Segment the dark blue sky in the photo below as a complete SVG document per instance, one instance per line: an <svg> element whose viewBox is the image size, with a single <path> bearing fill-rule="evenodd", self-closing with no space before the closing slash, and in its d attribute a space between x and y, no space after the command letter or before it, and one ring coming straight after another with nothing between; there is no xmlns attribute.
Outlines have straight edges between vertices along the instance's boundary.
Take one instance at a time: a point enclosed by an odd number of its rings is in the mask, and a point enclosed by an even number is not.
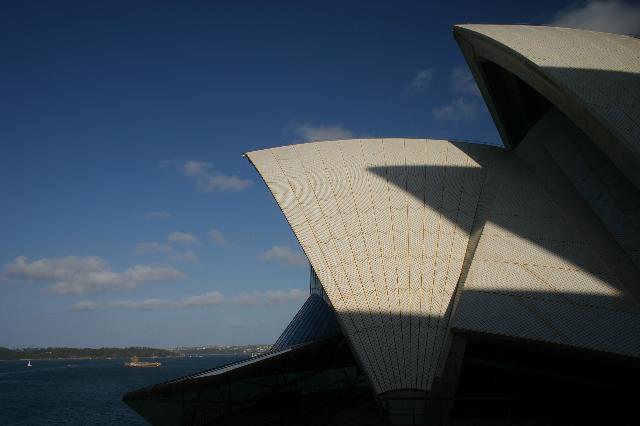
<svg viewBox="0 0 640 426"><path fill-rule="evenodd" d="M53 345L187 345L272 342L303 300L309 278L301 251L265 186L241 154L245 151L323 137L362 136L426 137L499 142L494 126L472 84L450 28L456 23L548 23L564 8L581 6L557 1L517 2L252 2L238 1L54 2L4 1L0 6L0 236L0 342L0 346Z"/></svg>

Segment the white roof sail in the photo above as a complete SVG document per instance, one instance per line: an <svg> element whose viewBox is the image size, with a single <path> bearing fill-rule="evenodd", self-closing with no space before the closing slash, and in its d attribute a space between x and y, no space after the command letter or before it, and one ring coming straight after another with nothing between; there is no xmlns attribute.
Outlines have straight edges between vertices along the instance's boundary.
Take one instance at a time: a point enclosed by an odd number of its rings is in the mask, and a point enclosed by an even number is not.
<svg viewBox="0 0 640 426"><path fill-rule="evenodd" d="M625 265L616 263L626 256L621 247L601 236L610 234L605 226L589 219L590 211L561 170L552 163L523 151L545 153L542 143L566 144L564 129L567 123L558 120L553 110L537 124L517 149L513 159L503 169L496 195L485 217L485 222L456 306L451 326L454 330L534 341L631 357L640 357L640 308L632 296L630 286L636 285L637 275L624 276ZM544 170L546 183L540 180L516 155L547 165Z"/></svg>
<svg viewBox="0 0 640 426"><path fill-rule="evenodd" d="M246 154L264 179L291 226L318 277L356 356L378 394L401 389L429 391L443 356L448 332L454 329L543 342L640 358L640 311L634 298L636 265L626 258L637 259L636 207L628 207L630 197L638 196L629 185L640 190L640 40L631 37L563 28L521 26L455 25L454 32L508 149L438 140L418 139L356 139L307 143L257 151ZM574 137L557 131L568 123L578 126L632 183L623 188L603 181L610 199L624 204L625 222L611 208L605 211L582 185L584 174L561 161L568 153L554 148ZM544 170L556 170L557 177L547 176ZM569 154L582 155L578 145ZM606 180L608 168L596 178Z"/></svg>
<svg viewBox="0 0 640 426"><path fill-rule="evenodd" d="M527 83L551 102L566 115L583 131L592 137L596 143L634 184L640 191L640 39L629 36L577 29L540 26L512 25L471 25L454 25L454 34L468 62L507 146L514 143L504 132L504 119L496 110L495 100L487 74L482 69L482 63L492 62L509 71ZM512 103L507 109L517 107ZM497 85L505 85L498 80Z"/></svg>
<svg viewBox="0 0 640 426"><path fill-rule="evenodd" d="M359 139L302 144L251 152L247 154L272 192L319 277L334 308L344 332L378 393L396 389L430 389L447 330L452 298L459 278L486 172L475 158L502 158L505 150L485 146L462 144L439 140L393 139Z"/></svg>
<svg viewBox="0 0 640 426"><path fill-rule="evenodd" d="M591 230L581 233L575 226L575 212L564 211L549 194L545 185L513 152L494 147L427 139L359 139L309 143L256 151L247 154L271 190L317 274L355 354L378 394L399 389L430 390L445 348L445 340L450 329L536 341L640 357L640 310L618 279L617 273L600 256L607 247L590 243Z"/></svg>

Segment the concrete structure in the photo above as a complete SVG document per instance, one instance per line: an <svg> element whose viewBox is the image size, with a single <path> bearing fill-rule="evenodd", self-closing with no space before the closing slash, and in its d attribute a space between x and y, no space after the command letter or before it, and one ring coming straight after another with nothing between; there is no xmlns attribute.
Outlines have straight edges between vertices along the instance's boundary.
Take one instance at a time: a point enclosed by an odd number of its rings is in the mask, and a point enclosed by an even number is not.
<svg viewBox="0 0 640 426"><path fill-rule="evenodd" d="M246 153L272 193L312 265L311 296L275 345L272 356L294 350L312 354L317 343L342 340L353 357L340 365L356 366L360 379L339 386L340 392L360 395L365 382L373 400L353 400L378 406L383 420L396 424L440 423L462 419L466 402L495 387L512 402L499 401L492 406L511 410L525 422L531 419L532 402L543 390L551 397L537 410L555 409L556 391L574 392L589 401L619 401L618 384L640 376L640 79L640 39L588 31L544 27L469 25L454 27L454 32L502 137L505 148L427 139L360 139L313 142ZM582 404L579 413L562 404L568 418L594 419L594 405ZM595 384L580 383L586 372L601 376ZM488 418L504 420L504 412L495 412ZM153 399L154 392L147 392L136 401ZM545 384L532 377L536 374L549 376ZM308 384L299 384L300 393L308 393ZM468 409L478 415L479 405Z"/></svg>

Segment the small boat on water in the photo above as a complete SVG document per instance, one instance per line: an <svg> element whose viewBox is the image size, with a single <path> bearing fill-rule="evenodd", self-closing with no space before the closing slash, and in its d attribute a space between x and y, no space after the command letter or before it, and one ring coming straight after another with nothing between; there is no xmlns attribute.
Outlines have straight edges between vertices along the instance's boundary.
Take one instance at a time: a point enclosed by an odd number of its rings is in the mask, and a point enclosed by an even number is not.
<svg viewBox="0 0 640 426"><path fill-rule="evenodd" d="M27 367L32 367L32 365L30 361L30 359L27 364Z"/></svg>
<svg viewBox="0 0 640 426"><path fill-rule="evenodd" d="M141 368L148 367L146 368L153 367L160 367L162 363L158 362L148 362L140 361L138 357L134 356L130 358L130 362L126 362L124 365L127 367L143 367Z"/></svg>

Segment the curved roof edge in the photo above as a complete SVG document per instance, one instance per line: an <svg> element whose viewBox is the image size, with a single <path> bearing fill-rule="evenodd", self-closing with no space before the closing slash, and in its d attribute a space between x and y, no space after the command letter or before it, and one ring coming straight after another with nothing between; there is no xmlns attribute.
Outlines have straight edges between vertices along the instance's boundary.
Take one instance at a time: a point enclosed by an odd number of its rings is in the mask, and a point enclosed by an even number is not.
<svg viewBox="0 0 640 426"><path fill-rule="evenodd" d="M471 70L506 147L514 149L527 132L552 104L560 110L597 144L600 149L612 160L635 186L640 190L640 66L640 40L627 36L583 30L538 26L508 25L457 25L452 28L455 37Z"/></svg>

